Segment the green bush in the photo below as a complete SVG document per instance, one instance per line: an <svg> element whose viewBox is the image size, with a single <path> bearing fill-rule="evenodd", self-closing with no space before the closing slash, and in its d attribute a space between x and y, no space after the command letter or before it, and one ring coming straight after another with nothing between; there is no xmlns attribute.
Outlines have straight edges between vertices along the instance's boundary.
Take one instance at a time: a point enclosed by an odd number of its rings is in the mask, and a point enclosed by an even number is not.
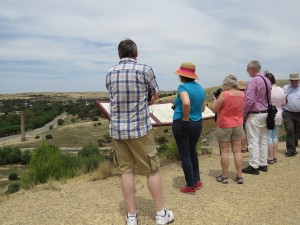
<svg viewBox="0 0 300 225"><path fill-rule="evenodd" d="M63 178L69 178L74 177L77 173L78 166L78 162L76 156L72 156L72 155L61 152L57 147L53 146L44 143L37 148L33 150L30 161L28 171L22 180L26 186L30 186L31 184L46 183L50 177L57 180Z"/></svg>
<svg viewBox="0 0 300 225"><path fill-rule="evenodd" d="M90 145L85 147L81 150L78 153L81 169L82 169L84 173L92 172L93 171L98 167L100 163L103 159L103 157L100 153L99 149L97 147L93 146Z"/></svg>
<svg viewBox="0 0 300 225"><path fill-rule="evenodd" d="M99 118L96 116L95 116L91 119L94 121L99 121Z"/></svg>
<svg viewBox="0 0 300 225"><path fill-rule="evenodd" d="M161 145L157 148L157 150L159 155L163 155L167 150L168 149L168 145L164 144L163 144Z"/></svg>
<svg viewBox="0 0 300 225"><path fill-rule="evenodd" d="M35 139L39 139L40 137L41 136L37 135L36 134Z"/></svg>
<svg viewBox="0 0 300 225"><path fill-rule="evenodd" d="M8 178L10 181L17 180L19 179L18 174L15 172L12 173L8 175L10 176Z"/></svg>
<svg viewBox="0 0 300 225"><path fill-rule="evenodd" d="M49 126L49 130L51 130L55 127L52 125L51 125Z"/></svg>
<svg viewBox="0 0 300 225"><path fill-rule="evenodd" d="M165 157L166 157L170 159L174 159L179 160L180 158L177 146L175 141L171 141L173 142L169 144L166 152L165 153Z"/></svg>
<svg viewBox="0 0 300 225"><path fill-rule="evenodd" d="M21 159L22 152L21 151L18 147L2 147L4 148L0 148L0 165L14 164L19 163L20 163Z"/></svg>
<svg viewBox="0 0 300 225"><path fill-rule="evenodd" d="M62 119L58 119L57 123L59 127L60 126L64 124L64 120Z"/></svg>
<svg viewBox="0 0 300 225"><path fill-rule="evenodd" d="M21 184L19 183L12 183L14 184L10 184L8 187L8 190L6 192L7 194L11 194L19 191L21 187Z"/></svg>
<svg viewBox="0 0 300 225"><path fill-rule="evenodd" d="M47 139L53 139L53 138L52 134L48 134L44 137Z"/></svg>
<svg viewBox="0 0 300 225"><path fill-rule="evenodd" d="M202 152L202 139L200 138L197 143L196 148L197 153L198 152Z"/></svg>
<svg viewBox="0 0 300 225"><path fill-rule="evenodd" d="M73 123L77 122L76 121L76 120L73 116L71 119L72 124Z"/></svg>
<svg viewBox="0 0 300 225"><path fill-rule="evenodd" d="M157 142L159 145L164 144L167 142L167 141L166 137L162 136L158 138Z"/></svg>
<svg viewBox="0 0 300 225"><path fill-rule="evenodd" d="M31 156L31 152L29 150L25 150L22 155L21 158L21 163L22 165L26 165L30 163Z"/></svg>
<svg viewBox="0 0 300 225"><path fill-rule="evenodd" d="M278 141L281 142L287 141L286 140L286 136L284 133L282 136L281 134L278 138Z"/></svg>

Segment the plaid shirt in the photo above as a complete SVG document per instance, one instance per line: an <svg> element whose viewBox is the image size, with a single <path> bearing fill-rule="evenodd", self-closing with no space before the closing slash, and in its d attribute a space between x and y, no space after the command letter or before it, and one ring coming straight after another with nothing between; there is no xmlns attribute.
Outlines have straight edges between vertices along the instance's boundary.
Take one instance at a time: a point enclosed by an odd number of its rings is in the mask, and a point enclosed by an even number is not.
<svg viewBox="0 0 300 225"><path fill-rule="evenodd" d="M150 113L148 103L148 96L149 94L153 95L159 92L158 86L156 82L154 73L151 67L144 64L137 63L134 59L128 58L123 58L117 65L109 69L106 79L106 87L109 93L110 103L110 136L114 139L128 139L137 138L146 135L152 128L150 121Z"/></svg>

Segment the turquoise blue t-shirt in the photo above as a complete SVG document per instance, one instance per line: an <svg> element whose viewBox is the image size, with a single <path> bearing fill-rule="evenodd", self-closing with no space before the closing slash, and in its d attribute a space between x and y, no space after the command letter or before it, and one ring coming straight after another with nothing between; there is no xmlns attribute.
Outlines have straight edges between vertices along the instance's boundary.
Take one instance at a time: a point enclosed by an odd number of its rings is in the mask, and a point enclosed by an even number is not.
<svg viewBox="0 0 300 225"><path fill-rule="evenodd" d="M182 91L184 91L188 93L190 100L190 112L189 119L192 121L198 121L202 119L202 106L205 99L205 92L201 85L193 81L189 81L179 85L177 95L174 101L175 108L174 111L173 120L180 120L183 118L182 103L182 102L179 96Z"/></svg>

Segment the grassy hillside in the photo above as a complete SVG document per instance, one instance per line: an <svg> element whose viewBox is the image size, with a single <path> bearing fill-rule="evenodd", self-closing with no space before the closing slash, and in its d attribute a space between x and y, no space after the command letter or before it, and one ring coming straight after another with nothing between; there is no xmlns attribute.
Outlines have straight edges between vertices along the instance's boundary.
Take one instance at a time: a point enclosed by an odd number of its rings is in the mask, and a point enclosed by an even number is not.
<svg viewBox="0 0 300 225"><path fill-rule="evenodd" d="M44 142L60 147L81 147L90 145L97 146L99 139L105 140L109 133L109 123L107 119L101 118L100 121L92 121L88 120L84 121L79 121L75 123L69 122L71 117L69 115L65 120L65 124L43 133L39 134L39 140L34 137L27 137L27 142L19 142L14 145L24 148L35 147ZM153 128L156 139L163 136L170 142L173 140L172 130L171 126L160 126ZM214 120L205 120L203 126L203 135L207 135L215 126ZM50 134L53 136L53 139L46 140L45 135ZM109 143L103 143L103 147L108 147L112 145Z"/></svg>

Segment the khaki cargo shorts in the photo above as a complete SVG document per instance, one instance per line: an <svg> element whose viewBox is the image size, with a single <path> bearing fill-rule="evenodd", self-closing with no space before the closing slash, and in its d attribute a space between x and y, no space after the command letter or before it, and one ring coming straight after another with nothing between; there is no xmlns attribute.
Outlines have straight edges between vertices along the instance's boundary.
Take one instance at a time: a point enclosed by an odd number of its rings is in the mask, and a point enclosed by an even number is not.
<svg viewBox="0 0 300 225"><path fill-rule="evenodd" d="M114 164L118 169L121 174L134 173L137 168L138 173L142 175L149 176L153 175L158 172L160 164L159 159L157 155L157 151L154 136L152 130L147 134L139 138L122 140L113 139L114 151L115 149L114 158Z"/></svg>
<svg viewBox="0 0 300 225"><path fill-rule="evenodd" d="M220 141L238 141L242 139L243 133L243 128L241 125L240 127L226 128L217 128L216 135L217 140Z"/></svg>

